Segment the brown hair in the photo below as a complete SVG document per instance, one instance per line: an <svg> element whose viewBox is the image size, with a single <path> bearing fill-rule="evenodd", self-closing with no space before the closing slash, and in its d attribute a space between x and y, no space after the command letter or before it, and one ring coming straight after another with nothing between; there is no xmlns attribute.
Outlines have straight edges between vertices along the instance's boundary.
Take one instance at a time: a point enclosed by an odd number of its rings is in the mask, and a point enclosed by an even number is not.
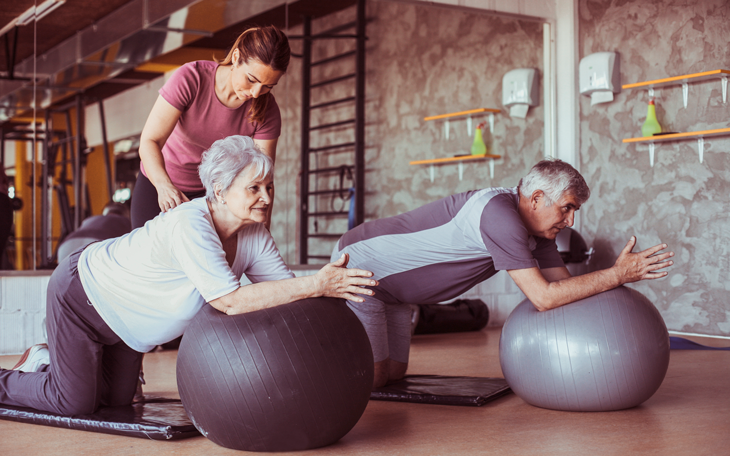
<svg viewBox="0 0 730 456"><path fill-rule="evenodd" d="M276 71L286 72L290 58L290 49L287 37L281 30L273 26L256 27L245 30L237 39L226 57L217 63L224 65L233 64L233 53L237 48L240 53L240 60L237 64L250 62L249 60L254 59ZM263 122L270 96L270 92L253 99L249 117L251 122Z"/></svg>

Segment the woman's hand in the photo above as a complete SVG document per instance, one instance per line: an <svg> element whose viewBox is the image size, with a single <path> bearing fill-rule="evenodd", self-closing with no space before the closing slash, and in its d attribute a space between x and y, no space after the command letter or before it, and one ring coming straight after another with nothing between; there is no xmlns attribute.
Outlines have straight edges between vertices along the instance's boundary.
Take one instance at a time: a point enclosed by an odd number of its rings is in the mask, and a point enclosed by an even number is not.
<svg viewBox="0 0 730 456"><path fill-rule="evenodd" d="M373 291L366 288L362 288L362 286L378 286L378 281L371 279L374 273L360 269L349 269L346 267L349 260L349 255L345 253L336 261L326 265L313 276L320 296L324 296L340 298L357 302L362 302L365 300L355 294L374 295Z"/></svg>
<svg viewBox="0 0 730 456"><path fill-rule="evenodd" d="M178 189L171 183L156 187L158 195L158 203L162 213L174 208L184 202L188 202L189 200L185 194Z"/></svg>

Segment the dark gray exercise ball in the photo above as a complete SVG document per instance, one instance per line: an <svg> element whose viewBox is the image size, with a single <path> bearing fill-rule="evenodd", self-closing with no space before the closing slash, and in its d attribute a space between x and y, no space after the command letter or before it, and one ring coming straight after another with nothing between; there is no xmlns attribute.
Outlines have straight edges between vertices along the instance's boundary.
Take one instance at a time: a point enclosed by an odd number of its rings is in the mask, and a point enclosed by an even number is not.
<svg viewBox="0 0 730 456"><path fill-rule="evenodd" d="M198 430L215 443L228 448L250 451L292 451L316 448L334 443L352 429L366 408L373 382L374 371L372 351L367 335L359 320L342 299L314 298L230 317L207 305L197 314L185 332L179 348L177 364L177 381L181 400L188 415Z"/></svg>
<svg viewBox="0 0 730 456"><path fill-rule="evenodd" d="M651 397L658 389L666 374L669 361L669 338L666 326L657 309L644 295L630 288L618 288L551 310L539 312L529 300L523 301L509 316L503 327L500 342L500 363L504 376L512 390L529 404L548 409L574 411L604 411L625 409L639 405Z"/></svg>

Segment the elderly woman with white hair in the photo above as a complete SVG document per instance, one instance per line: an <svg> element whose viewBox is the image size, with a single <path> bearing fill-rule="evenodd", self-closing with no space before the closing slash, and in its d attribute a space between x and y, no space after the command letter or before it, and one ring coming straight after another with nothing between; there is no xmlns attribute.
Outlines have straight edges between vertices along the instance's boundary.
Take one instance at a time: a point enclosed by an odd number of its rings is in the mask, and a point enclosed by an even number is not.
<svg viewBox="0 0 730 456"><path fill-rule="evenodd" d="M92 413L100 406L130 405L136 390L143 353L180 336L202 306L209 305L230 315L271 307L310 297L325 296L361 301L359 294L372 294L371 290L360 287L378 285L369 271L346 268L348 257L344 255L312 276L295 278L281 257L270 234L264 226L272 194L272 161L258 149L250 137L233 136L215 142L202 158L199 172L207 194L161 214L141 227L121 237L95 243L70 255L55 270L48 285L47 314L48 347L31 346L14 370L0 369L0 404L28 407L65 415ZM240 280L244 273L252 283L242 287Z"/></svg>
<svg viewBox="0 0 730 456"><path fill-rule="evenodd" d="M559 160L543 160L535 165L515 188L489 188L457 194L431 203L403 214L362 224L345 234L334 248L333 259L349 253L351 265L372 271L379 284L372 295L366 295L364 300L349 300L348 304L360 319L369 335L375 362L375 387L403 378L407 368L411 333L411 303L437 303L454 298L502 270L506 270L539 311L555 308L634 281L664 277L668 272L654 272L673 263L667 260L673 253L657 253L668 246L662 244L638 253L631 253L637 238L631 238L612 268L572 278L556 249L555 237L563 229L573 225L575 212L589 199L590 191L583 177L570 165Z"/></svg>

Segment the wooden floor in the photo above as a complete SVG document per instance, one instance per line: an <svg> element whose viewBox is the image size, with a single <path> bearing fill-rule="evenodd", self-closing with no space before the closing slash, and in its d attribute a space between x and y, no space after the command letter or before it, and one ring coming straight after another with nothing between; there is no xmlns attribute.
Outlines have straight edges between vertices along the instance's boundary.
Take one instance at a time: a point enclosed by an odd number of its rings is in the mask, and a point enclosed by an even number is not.
<svg viewBox="0 0 730 456"><path fill-rule="evenodd" d="M474 454L597 455L655 454L660 455L730 455L730 351L673 351L667 376L658 392L641 406L626 411L598 413L557 412L530 406L513 394L479 408L429 405L371 401L359 422L341 441L329 447L298 454L367 455L468 455ZM178 441L162 442L24 424L0 420L0 455L163 455L238 454L242 453L219 447L202 436ZM479 332L441 335L415 336L412 349L410 373L500 377L501 373L498 357L499 329L490 328ZM148 382L145 393L177 397L175 378L175 351L164 351L148 355L145 360L145 370ZM705 345L728 346L730 341L694 338ZM7 368L15 364L17 356L0 356L0 366Z"/></svg>

